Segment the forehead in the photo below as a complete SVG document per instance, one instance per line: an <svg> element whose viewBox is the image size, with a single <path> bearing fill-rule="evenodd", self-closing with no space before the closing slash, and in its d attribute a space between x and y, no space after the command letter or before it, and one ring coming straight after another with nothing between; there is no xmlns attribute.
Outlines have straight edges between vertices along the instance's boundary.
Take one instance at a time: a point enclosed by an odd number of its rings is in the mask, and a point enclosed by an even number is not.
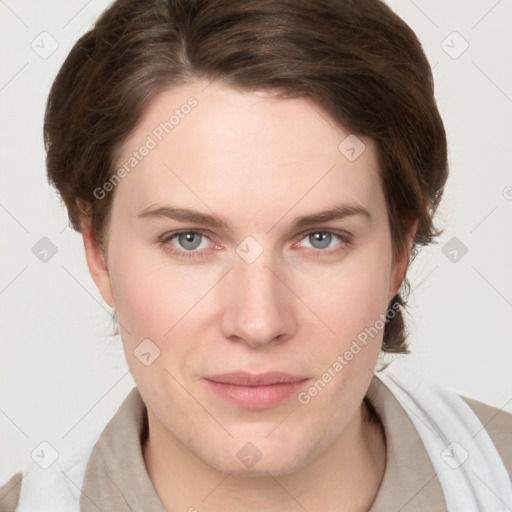
<svg viewBox="0 0 512 512"><path fill-rule="evenodd" d="M300 200L307 204L321 197L326 201L344 199L369 203L378 191L379 184L374 143L369 138L355 136L334 122L325 112L305 98L277 99L269 91L243 92L218 83L192 82L186 85L159 93L149 105L135 130L125 144L115 168L124 167L128 171L115 192L122 194L133 209L141 209L150 205L183 196L199 205L198 199L220 200L235 204L238 197L242 207L250 197L253 207L267 208L277 201L286 206Z"/></svg>
<svg viewBox="0 0 512 512"><path fill-rule="evenodd" d="M172 144L173 139L185 138L192 130L197 138L205 145L223 142L230 144L234 154L240 144L261 150L275 151L282 153L291 148L302 154L336 153L340 138L344 138L351 133L343 127L335 124L334 120L307 98L299 98L287 99L277 98L269 91L248 92L234 89L219 82L195 81L157 94L150 103L134 131L125 144L125 151L135 146L150 135L158 145ZM279 146L286 143L286 149ZM211 154L219 156L216 151Z"/></svg>

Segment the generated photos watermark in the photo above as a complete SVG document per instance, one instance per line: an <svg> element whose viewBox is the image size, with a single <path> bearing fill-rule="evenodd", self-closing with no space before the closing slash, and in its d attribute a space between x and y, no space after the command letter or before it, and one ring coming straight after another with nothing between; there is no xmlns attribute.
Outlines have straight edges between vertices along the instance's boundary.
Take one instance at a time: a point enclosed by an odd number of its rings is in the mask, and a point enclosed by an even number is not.
<svg viewBox="0 0 512 512"><path fill-rule="evenodd" d="M395 301L385 314L381 313L378 318L372 326L366 328L357 335L356 339L352 340L350 347L342 354L338 355L336 359L312 385L306 390L299 393L297 397L299 403L306 405L326 387L349 363L356 356L361 352L364 347L383 330L387 322L395 317L401 307L400 303Z"/></svg>

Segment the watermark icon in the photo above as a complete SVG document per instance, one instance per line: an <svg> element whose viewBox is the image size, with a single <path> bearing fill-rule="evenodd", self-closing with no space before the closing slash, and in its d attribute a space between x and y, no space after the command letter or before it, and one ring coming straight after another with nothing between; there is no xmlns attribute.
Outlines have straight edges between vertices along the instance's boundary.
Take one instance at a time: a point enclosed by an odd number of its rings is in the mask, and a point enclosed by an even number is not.
<svg viewBox="0 0 512 512"><path fill-rule="evenodd" d="M189 97L187 101L178 108L174 109L173 114L166 120L157 125L146 138L143 144L129 156L109 179L100 187L94 189L93 194L96 199L101 200L110 192L148 155L164 139L167 134L171 133L174 128L180 124L183 119L199 104L195 97Z"/></svg>
<svg viewBox="0 0 512 512"><path fill-rule="evenodd" d="M159 357L161 352L157 345L149 339L144 339L133 351L135 357L140 360L144 366L149 366Z"/></svg>
<svg viewBox="0 0 512 512"><path fill-rule="evenodd" d="M366 147L362 140L358 138L355 134L350 134L339 144L338 149L349 161L354 161L365 151Z"/></svg>
<svg viewBox="0 0 512 512"><path fill-rule="evenodd" d="M47 59L58 49L59 45L57 41L51 34L46 31L43 31L37 36L32 41L30 46L35 53L41 58L45 60Z"/></svg>
<svg viewBox="0 0 512 512"><path fill-rule="evenodd" d="M441 457L452 469L456 469L462 465L469 457L468 453L460 443L454 441L449 444L441 453Z"/></svg>
<svg viewBox="0 0 512 512"><path fill-rule="evenodd" d="M32 248L32 252L42 263L46 263L52 259L58 251L57 247L48 237L42 237Z"/></svg>
<svg viewBox="0 0 512 512"><path fill-rule="evenodd" d="M508 200L512 200L512 186L508 186L504 188L502 192L504 198Z"/></svg>
<svg viewBox="0 0 512 512"><path fill-rule="evenodd" d="M385 314L381 313L373 326L367 327L357 335L356 339L352 340L350 347L342 355L338 355L336 359L312 385L306 390L299 393L297 397L298 401L303 405L309 404L312 398L316 397L350 362L368 343L383 330L387 322L395 317L401 306L399 302L395 301Z"/></svg>
<svg viewBox="0 0 512 512"><path fill-rule="evenodd" d="M251 236L247 236L236 248L237 254L249 264L253 263L263 252L263 247Z"/></svg>
<svg viewBox="0 0 512 512"><path fill-rule="evenodd" d="M468 251L468 247L457 237L453 237L445 244L444 244L441 251L452 263L458 263L465 255Z"/></svg>
<svg viewBox="0 0 512 512"><path fill-rule="evenodd" d="M43 469L47 469L58 459L59 455L57 451L50 443L46 441L42 441L31 453L31 457L34 461L39 466Z"/></svg>
<svg viewBox="0 0 512 512"><path fill-rule="evenodd" d="M465 38L457 31L452 31L441 43L441 48L453 59L457 59L469 48L469 44Z"/></svg>
<svg viewBox="0 0 512 512"><path fill-rule="evenodd" d="M253 467L262 457L262 453L252 442L247 442L237 453L238 459L249 469Z"/></svg>

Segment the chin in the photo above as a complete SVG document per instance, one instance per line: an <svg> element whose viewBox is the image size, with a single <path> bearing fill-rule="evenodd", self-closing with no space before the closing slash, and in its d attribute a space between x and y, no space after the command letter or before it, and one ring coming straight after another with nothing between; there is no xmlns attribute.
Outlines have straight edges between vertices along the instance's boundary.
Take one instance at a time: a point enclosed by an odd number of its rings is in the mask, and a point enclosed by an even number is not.
<svg viewBox="0 0 512 512"><path fill-rule="evenodd" d="M270 460L267 456L267 460L263 461L263 458L251 467L246 467L238 461L232 462L224 460L217 464L210 466L224 473L239 477L247 477L253 478L264 477L268 478L270 474L271 476L278 477L292 474L302 468L304 464L299 463L296 457L291 457L285 461L282 457L277 458L273 457Z"/></svg>
<svg viewBox="0 0 512 512"><path fill-rule="evenodd" d="M240 439L230 440L229 446L222 446L214 453L202 457L204 462L218 471L238 476L256 477L269 476L284 476L295 472L305 466L313 456L314 449L309 450L305 445L304 440L298 443L290 442L285 443L281 440L271 440L265 437L252 439Z"/></svg>

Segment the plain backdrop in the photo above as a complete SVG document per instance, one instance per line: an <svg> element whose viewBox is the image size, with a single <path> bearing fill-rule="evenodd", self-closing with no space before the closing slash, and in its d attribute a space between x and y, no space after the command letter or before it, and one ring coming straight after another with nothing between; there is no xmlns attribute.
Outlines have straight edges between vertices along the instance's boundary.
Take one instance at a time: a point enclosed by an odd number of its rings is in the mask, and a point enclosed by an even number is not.
<svg viewBox="0 0 512 512"><path fill-rule="evenodd" d="M75 41L88 30L109 2L102 0L0 0L1 73L0 77L1 153L0 221L1 227L0 275L1 341L0 374L0 485L28 462L32 451L44 440L56 446L63 440L77 442L104 427L134 384L126 365L119 338L110 336L113 322L87 270L80 236L68 227L67 213L46 181L42 129L45 100L56 73ZM389 5L416 31L433 68L437 100L448 136L450 175L437 223L446 230L437 244L422 251L408 273L412 285L408 321L411 346L410 364L426 375L461 394L512 412L512 278L511 214L512 210L512 88L511 65L512 59L511 0L390 0ZM54 246L46 262L40 260L37 248L45 236Z"/></svg>

